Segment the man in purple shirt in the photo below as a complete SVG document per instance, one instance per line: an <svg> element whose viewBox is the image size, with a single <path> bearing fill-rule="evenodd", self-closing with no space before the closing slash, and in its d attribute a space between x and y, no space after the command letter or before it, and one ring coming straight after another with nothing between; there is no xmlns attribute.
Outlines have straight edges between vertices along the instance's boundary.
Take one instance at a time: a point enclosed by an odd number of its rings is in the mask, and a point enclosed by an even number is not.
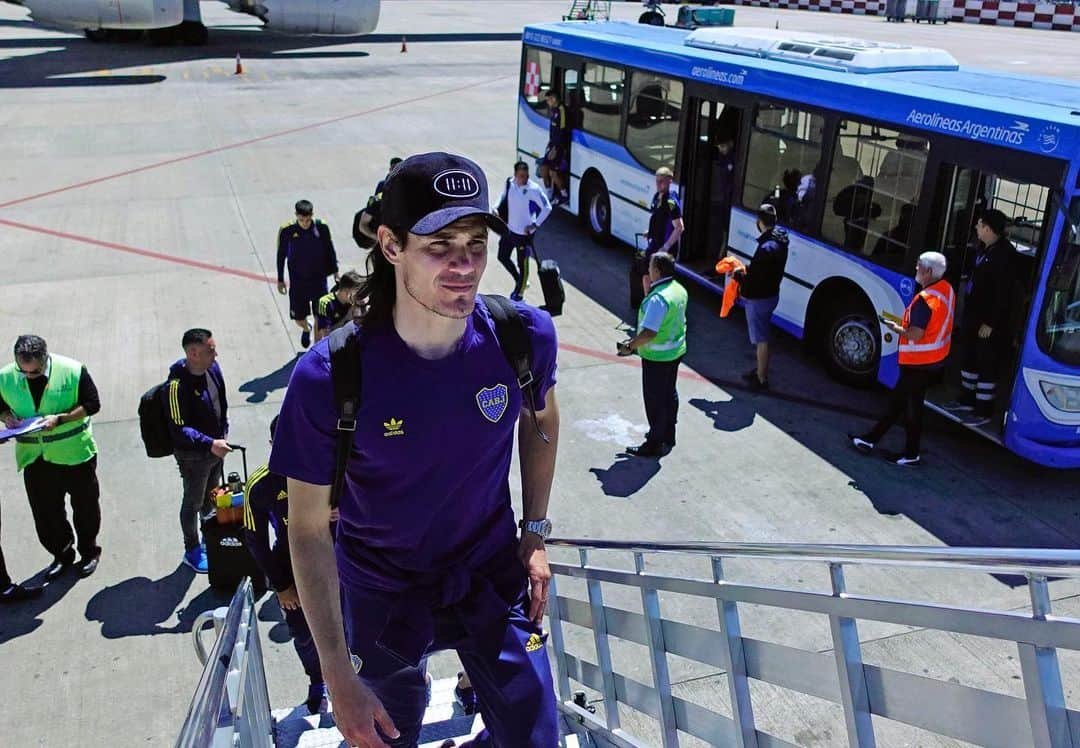
<svg viewBox="0 0 1080 748"><path fill-rule="evenodd" d="M478 165L456 155L433 153L410 157L391 173L384 191L377 246L371 254L363 293L369 304L357 328L363 381L351 456L342 489L336 548L328 530L338 417L329 365L329 340L320 341L298 362L285 397L269 467L288 478L291 547L295 579L333 701L335 722L348 744L367 748L417 745L425 703L426 656L434 651L455 648L480 698L486 728L474 744L550 748L559 740L553 688L541 624L551 577L543 541L552 527L546 517L560 425L554 391L557 341L550 315L522 303L513 304L530 337L532 385L523 391L496 338L493 318L476 292L487 261L488 227L506 228L489 210L486 180ZM508 483L515 428L518 423L524 518L519 538Z"/></svg>

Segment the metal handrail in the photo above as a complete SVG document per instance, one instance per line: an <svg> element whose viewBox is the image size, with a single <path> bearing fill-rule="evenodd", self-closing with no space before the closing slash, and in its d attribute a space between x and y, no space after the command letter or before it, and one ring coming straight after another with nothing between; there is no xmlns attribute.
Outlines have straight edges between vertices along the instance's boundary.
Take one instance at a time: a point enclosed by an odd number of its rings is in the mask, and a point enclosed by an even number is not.
<svg viewBox="0 0 1080 748"><path fill-rule="evenodd" d="M994 573L1007 573L1060 576L1080 576L1080 550L1019 548L906 546L881 546L850 544L760 543L732 542L653 542L637 540L624 541L576 538L549 538L545 544L550 547L564 547L576 550L604 550L654 554L673 553L702 555L725 558L753 557L787 561L818 561L840 564L875 564L968 569Z"/></svg>

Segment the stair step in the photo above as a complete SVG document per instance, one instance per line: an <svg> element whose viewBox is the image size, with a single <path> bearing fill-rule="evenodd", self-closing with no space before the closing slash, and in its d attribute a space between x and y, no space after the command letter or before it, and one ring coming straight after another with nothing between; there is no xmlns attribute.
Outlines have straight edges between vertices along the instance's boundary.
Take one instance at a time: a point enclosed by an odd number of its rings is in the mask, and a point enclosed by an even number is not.
<svg viewBox="0 0 1080 748"><path fill-rule="evenodd" d="M479 715L464 715L454 699L455 678L446 678L433 681L431 702L425 712L420 739L420 748L438 748L444 740L451 738L460 743L474 736L483 729L483 722ZM342 742L342 736L334 725L332 714L309 715L304 705L298 707L274 710L272 714L276 721L276 745L280 748L338 748Z"/></svg>

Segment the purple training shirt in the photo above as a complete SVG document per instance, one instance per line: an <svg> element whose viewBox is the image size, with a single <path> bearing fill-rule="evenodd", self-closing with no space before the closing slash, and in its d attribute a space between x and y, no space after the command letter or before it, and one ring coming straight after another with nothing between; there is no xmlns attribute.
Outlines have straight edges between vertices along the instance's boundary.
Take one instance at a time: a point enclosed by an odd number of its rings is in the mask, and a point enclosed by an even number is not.
<svg viewBox="0 0 1080 748"><path fill-rule="evenodd" d="M499 345L486 307L479 298L457 349L442 360L425 360L410 350L394 329L362 330L362 399L354 445L341 498L336 552L342 584L391 591L403 590L452 568L474 569L513 542L517 534L508 481L514 441L513 436L523 399L512 370ZM333 483L337 417L329 367L328 339L323 339L302 357L292 374L281 412L269 464L271 472L318 485ZM557 339L550 315L524 303L514 303L532 338L532 375L538 382L536 408L543 409L547 392L555 383Z"/></svg>

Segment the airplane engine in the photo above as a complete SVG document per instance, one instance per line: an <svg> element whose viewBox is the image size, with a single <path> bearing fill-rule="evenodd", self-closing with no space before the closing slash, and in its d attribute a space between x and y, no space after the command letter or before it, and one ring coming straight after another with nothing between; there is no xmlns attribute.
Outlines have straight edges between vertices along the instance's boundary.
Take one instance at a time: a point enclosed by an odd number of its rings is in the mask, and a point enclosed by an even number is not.
<svg viewBox="0 0 1080 748"><path fill-rule="evenodd" d="M33 20L41 25L75 29L156 29L180 25L184 18L183 0L20 0L29 9Z"/></svg>
<svg viewBox="0 0 1080 748"><path fill-rule="evenodd" d="M355 35L371 33L376 27L379 17L379 0L258 0L254 12L265 22L267 30L296 34L331 35Z"/></svg>

